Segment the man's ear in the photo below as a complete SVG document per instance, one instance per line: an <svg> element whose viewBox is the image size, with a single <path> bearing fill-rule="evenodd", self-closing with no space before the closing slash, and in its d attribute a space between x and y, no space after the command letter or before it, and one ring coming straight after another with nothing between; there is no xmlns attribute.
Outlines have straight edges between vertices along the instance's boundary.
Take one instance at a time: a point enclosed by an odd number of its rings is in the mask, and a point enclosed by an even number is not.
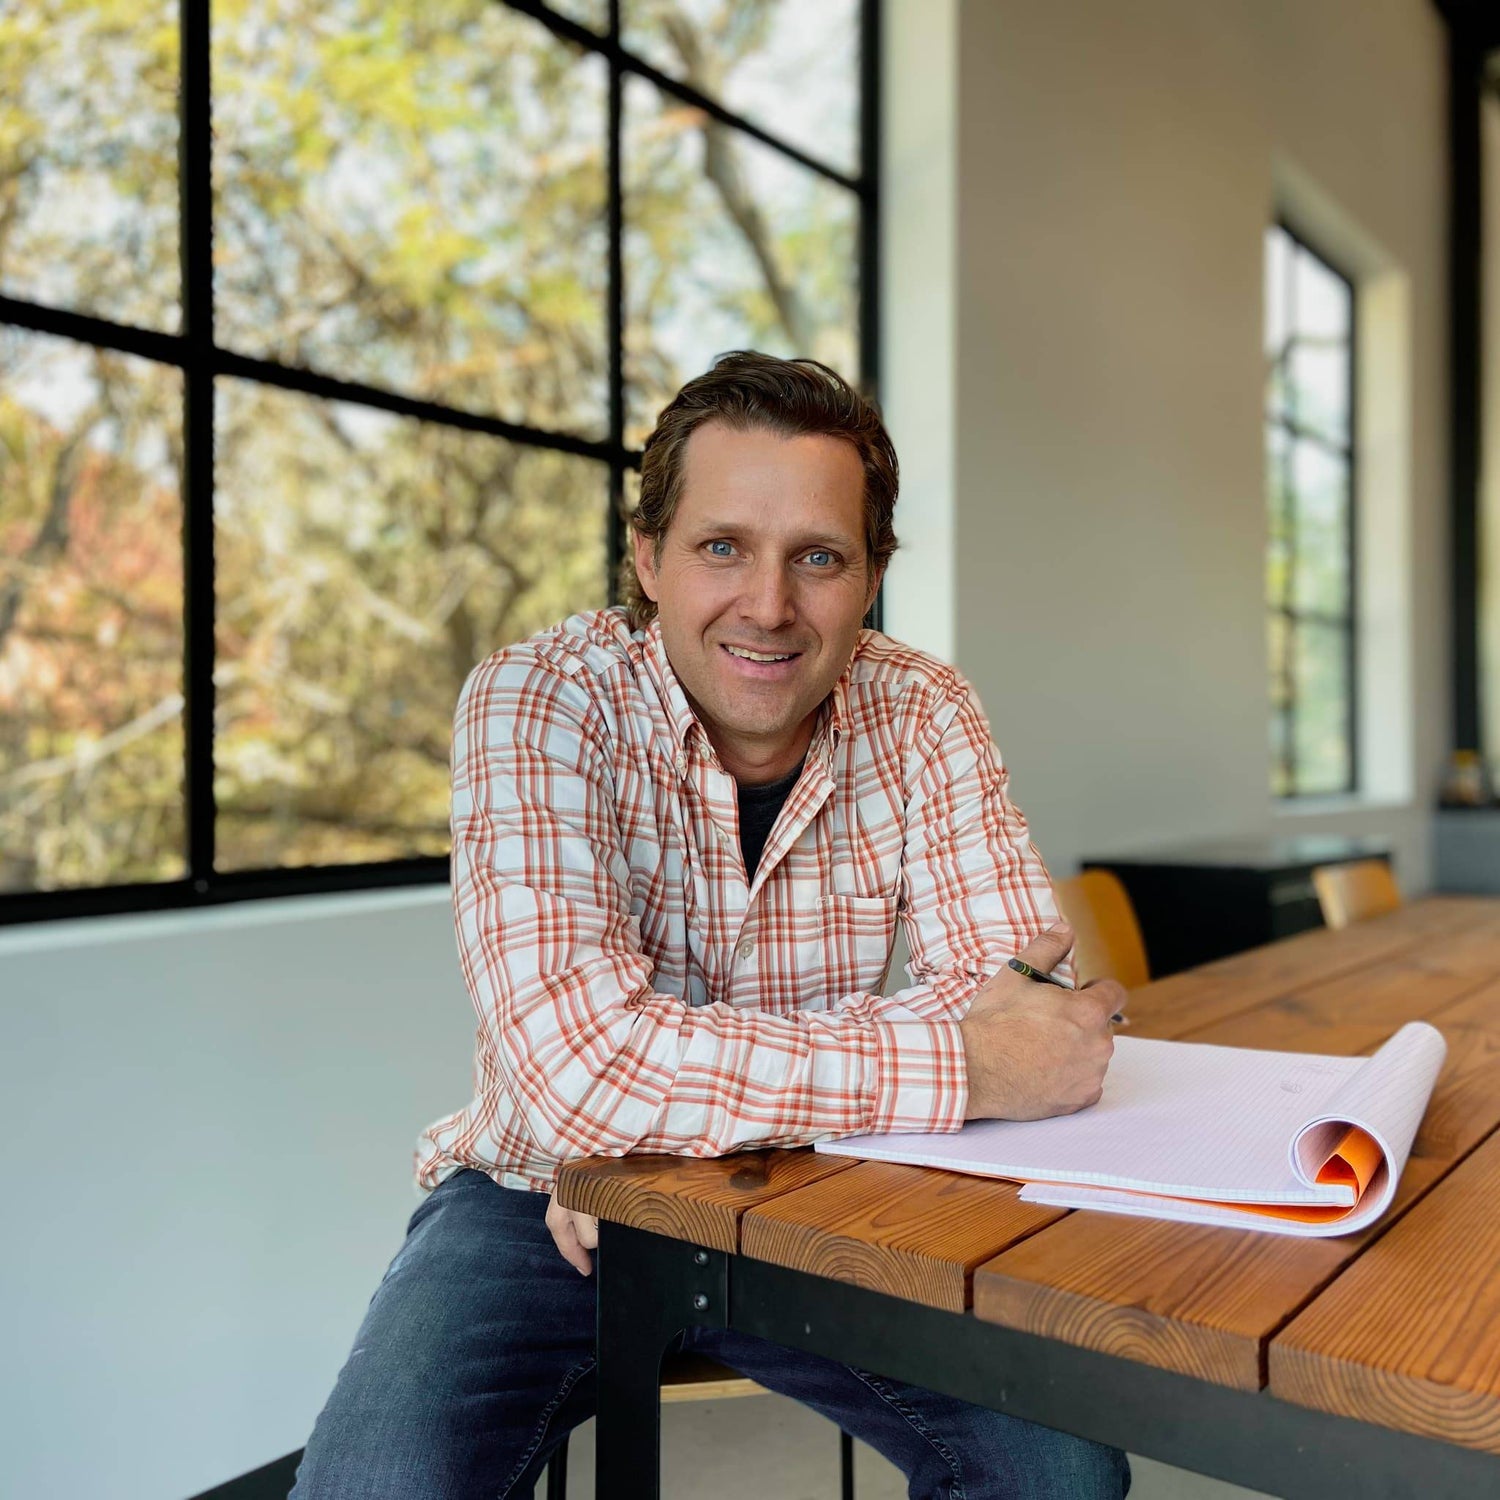
<svg viewBox="0 0 1500 1500"><path fill-rule="evenodd" d="M655 554L655 540L632 528L635 572L643 593L654 603L659 602Z"/></svg>
<svg viewBox="0 0 1500 1500"><path fill-rule="evenodd" d="M877 595L885 572L885 566L883 565L874 571L867 595L864 611L867 615Z"/></svg>

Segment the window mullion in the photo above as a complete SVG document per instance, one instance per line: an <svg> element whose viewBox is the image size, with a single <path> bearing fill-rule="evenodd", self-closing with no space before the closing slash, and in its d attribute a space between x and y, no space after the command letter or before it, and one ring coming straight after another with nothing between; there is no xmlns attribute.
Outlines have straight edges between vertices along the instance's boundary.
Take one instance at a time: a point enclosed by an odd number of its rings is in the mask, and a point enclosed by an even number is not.
<svg viewBox="0 0 1500 1500"><path fill-rule="evenodd" d="M202 895L212 886L215 858L215 815L213 781L214 655L214 571L213 468L214 418L210 7L207 0L182 0L180 15L179 176L184 346L184 472L183 476L185 779L188 874L194 890Z"/></svg>

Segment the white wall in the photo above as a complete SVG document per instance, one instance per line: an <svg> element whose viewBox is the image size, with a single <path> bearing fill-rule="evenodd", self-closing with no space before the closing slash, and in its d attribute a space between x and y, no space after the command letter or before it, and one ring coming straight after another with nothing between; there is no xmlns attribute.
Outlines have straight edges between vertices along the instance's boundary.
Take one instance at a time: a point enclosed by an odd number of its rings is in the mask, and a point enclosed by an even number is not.
<svg viewBox="0 0 1500 1500"><path fill-rule="evenodd" d="M1409 889L1427 886L1431 791L1445 747L1444 37L1430 0L1142 0L1127 6L1092 0L960 0L952 50L958 187L952 369L915 366L906 350L933 313L905 274L888 278L886 403L899 448L931 446L930 391L945 381L958 400L952 495L908 489L897 531L922 536L930 512L952 543L955 659L978 686L1040 846L1059 874L1084 856L1220 834L1343 830L1387 835ZM1380 302L1400 304L1408 343L1384 376L1359 457L1383 517L1370 597L1378 603L1366 700L1384 715L1371 732L1376 802L1281 815L1268 795L1266 665L1263 616L1262 231L1279 207L1317 230ZM927 644L944 633L925 626L932 581L898 555L889 583L891 627ZM888 202L932 190L891 151ZM924 0L893 0L893 26L920 26ZM896 257L918 231L893 208L888 237Z"/></svg>
<svg viewBox="0 0 1500 1500"><path fill-rule="evenodd" d="M414 891L253 903L202 913L103 920L0 930L0 998L6 1017L0 1057L0 1126L14 1162L0 1257L4 1358L0 1360L1 1491L8 1495L170 1500L197 1492L301 1446L416 1201L410 1154L421 1126L469 1099L473 1015L459 975L445 886Z"/></svg>
<svg viewBox="0 0 1500 1500"><path fill-rule="evenodd" d="M885 391L908 482L898 522L909 544L891 571L891 628L955 658L979 685L1044 851L1064 872L1081 853L1268 825L1261 631L1260 238L1279 180L1314 183L1410 288L1410 453L1395 460L1395 487L1412 502L1410 572L1419 723L1415 804L1341 819L1397 838L1408 883L1424 881L1427 796L1443 731L1442 35L1427 0L889 0ZM6 1357L0 1367L7 1492L155 1500L192 1493L300 1446L413 1205L409 1150L422 1124L468 1099L472 1024L441 889L0 931L0 1113L17 1164L0 1254Z"/></svg>

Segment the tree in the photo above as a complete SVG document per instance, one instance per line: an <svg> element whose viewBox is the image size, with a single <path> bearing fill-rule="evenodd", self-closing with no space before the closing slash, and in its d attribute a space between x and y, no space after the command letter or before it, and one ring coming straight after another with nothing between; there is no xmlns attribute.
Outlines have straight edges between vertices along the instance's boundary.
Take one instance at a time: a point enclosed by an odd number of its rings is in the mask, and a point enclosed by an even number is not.
<svg viewBox="0 0 1500 1500"><path fill-rule="evenodd" d="M494 0L215 0L214 64L216 340L224 347L548 429L604 437L607 407L606 65ZM349 862L445 852L450 717L463 675L494 648L607 599L608 467L590 459L238 380L220 380L216 400L215 786L220 869ZM0 851L0 890L90 885L182 874L180 375L173 368L0 329ZM158 0L0 0L0 291L176 330L175 197L175 24ZM701 112L665 102L633 114L628 148L630 349L637 437L655 402L708 360L694 337L853 360L853 195L791 167L792 190L766 200L778 166ZM767 40L774 1L657 9L685 78L712 93L715 72Z"/></svg>

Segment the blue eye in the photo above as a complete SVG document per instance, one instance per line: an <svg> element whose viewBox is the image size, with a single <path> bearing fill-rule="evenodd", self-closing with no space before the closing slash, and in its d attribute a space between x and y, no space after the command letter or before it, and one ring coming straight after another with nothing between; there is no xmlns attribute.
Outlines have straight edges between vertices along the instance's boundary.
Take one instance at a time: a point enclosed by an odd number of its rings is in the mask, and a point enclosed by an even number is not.
<svg viewBox="0 0 1500 1500"><path fill-rule="evenodd" d="M823 568L829 566L833 563L833 556L830 552L819 550L809 554L808 559L816 568Z"/></svg>
<svg viewBox="0 0 1500 1500"><path fill-rule="evenodd" d="M732 553L732 544L722 540L709 543L711 555L718 557L729 557Z"/></svg>

